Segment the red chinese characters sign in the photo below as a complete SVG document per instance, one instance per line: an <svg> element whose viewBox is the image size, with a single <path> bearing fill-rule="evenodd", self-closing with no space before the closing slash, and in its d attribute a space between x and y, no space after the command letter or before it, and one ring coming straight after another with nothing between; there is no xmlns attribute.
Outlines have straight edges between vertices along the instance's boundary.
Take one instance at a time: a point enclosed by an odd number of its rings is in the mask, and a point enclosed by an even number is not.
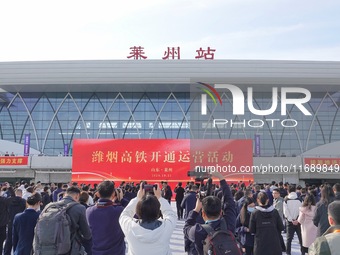
<svg viewBox="0 0 340 255"><path fill-rule="evenodd" d="M1 157L0 158L0 166L17 166L28 165L28 157L9 156L3 156Z"/></svg>
<svg viewBox="0 0 340 255"><path fill-rule="evenodd" d="M318 165L335 166L339 166L340 164L340 158L304 158L304 164L307 165L311 166L312 165Z"/></svg>
<svg viewBox="0 0 340 255"><path fill-rule="evenodd" d="M203 50L201 46L198 50L196 50L197 54L194 59L214 60L215 54L216 49L213 49L209 47L206 48L208 49L204 49ZM130 59L132 58L136 60L143 59L147 59L147 55L146 57L144 50L144 47L140 46L132 46L134 47L130 47L130 52L127 58ZM162 58L163 60L174 59L181 59L180 48L181 47L166 47L168 48L164 51L164 55Z"/></svg>
<svg viewBox="0 0 340 255"><path fill-rule="evenodd" d="M238 170L243 166L252 166L252 140L201 140L179 139L85 139L75 139L73 146L72 180L80 182L100 181L106 179L110 179L120 181L132 181L137 182L141 180L158 181L166 180L171 182L186 181L191 180L188 176L188 171L198 168L203 169L207 166L213 166L220 170L224 167L222 173L230 180L237 180L242 179L242 174ZM246 180L253 179L253 176L246 176ZM237 171L230 171L231 165ZM229 170L225 167L229 166Z"/></svg>

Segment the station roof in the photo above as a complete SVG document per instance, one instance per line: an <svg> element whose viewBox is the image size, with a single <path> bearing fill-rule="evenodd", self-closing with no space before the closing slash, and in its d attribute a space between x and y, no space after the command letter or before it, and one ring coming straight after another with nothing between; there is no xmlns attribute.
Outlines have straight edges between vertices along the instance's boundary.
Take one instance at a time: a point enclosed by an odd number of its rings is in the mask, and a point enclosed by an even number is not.
<svg viewBox="0 0 340 255"><path fill-rule="evenodd" d="M257 87L259 90L274 86L305 86L311 91L319 91L334 90L334 86L340 86L340 61L302 61L258 60L78 60L74 61L34 61L12 62L0 62L0 92L95 92L115 92L119 91L130 92L166 92L170 91L175 92L188 91L188 84L198 82L235 84L242 88L249 86Z"/></svg>

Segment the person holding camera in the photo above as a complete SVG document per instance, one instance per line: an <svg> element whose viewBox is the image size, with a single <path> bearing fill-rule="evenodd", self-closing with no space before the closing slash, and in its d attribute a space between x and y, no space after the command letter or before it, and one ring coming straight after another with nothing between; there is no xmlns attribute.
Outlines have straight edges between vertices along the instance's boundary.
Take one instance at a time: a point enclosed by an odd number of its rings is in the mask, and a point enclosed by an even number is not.
<svg viewBox="0 0 340 255"><path fill-rule="evenodd" d="M196 205L194 210L190 212L188 217L185 223L184 229L184 233L185 237L195 244L195 247L198 254L201 255L205 254L203 249L205 241L208 235L205 225L207 225L215 231L221 230L225 230L227 232L231 232L231 236L235 231L236 216L235 203L231 191L222 174L218 172L211 172L212 176L217 178L220 180L220 184L221 190L223 194L222 198L223 204L218 197L214 196L207 196L201 200L197 198ZM200 224L196 222L200 212L206 224Z"/></svg>
<svg viewBox="0 0 340 255"><path fill-rule="evenodd" d="M146 185L141 185L136 198L132 199L122 213L119 219L120 226L126 237L126 240L128 244L128 255L142 255L146 254L153 255L167 255L171 254L169 243L172 234L177 222L176 212L173 211L168 201L161 196L161 190L159 186L153 187L153 195L146 191ZM137 215L138 219L133 218Z"/></svg>

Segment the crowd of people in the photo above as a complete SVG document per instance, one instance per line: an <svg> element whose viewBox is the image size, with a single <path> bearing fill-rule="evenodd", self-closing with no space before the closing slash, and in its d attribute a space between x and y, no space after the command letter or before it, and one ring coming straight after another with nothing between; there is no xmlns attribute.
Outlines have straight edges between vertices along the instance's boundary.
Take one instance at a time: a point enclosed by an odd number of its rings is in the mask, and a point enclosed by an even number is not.
<svg viewBox="0 0 340 255"><path fill-rule="evenodd" d="M340 184L330 185L326 183L320 186L308 185L304 187L281 182L261 185L250 182L227 183L221 173L213 172L212 179L196 182L178 183L174 190L165 182L155 185L150 185L146 182L134 183L123 182L118 185L109 180L93 185L70 183L47 184L22 182L13 184L7 183L1 184L0 204L0 245L0 255L26 255L35 254L40 255L58 254L53 249L66 250L65 254L111 255L131 254L170 254L170 239L178 220L184 220L184 250L188 255L218 254L216 249L224 250L230 254L262 255L291 254L291 246L295 233L298 238L301 254L339 254L340 246ZM69 223L69 236L58 242L56 237L57 229L45 229L44 220L49 224L64 212ZM177 212L173 211L171 205L172 198L176 203ZM223 242L219 243L217 236L223 237ZM286 232L286 241L281 235ZM218 183L211 180L219 179Z"/></svg>

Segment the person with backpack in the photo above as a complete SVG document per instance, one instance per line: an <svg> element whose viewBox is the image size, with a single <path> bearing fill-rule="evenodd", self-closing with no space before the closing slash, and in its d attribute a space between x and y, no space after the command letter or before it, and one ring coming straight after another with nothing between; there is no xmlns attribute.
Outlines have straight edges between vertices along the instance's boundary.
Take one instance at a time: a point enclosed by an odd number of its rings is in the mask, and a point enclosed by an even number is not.
<svg viewBox="0 0 340 255"><path fill-rule="evenodd" d="M242 254L234 236L236 219L236 214L235 203L230 189L221 173L217 172L212 172L212 177L217 177L220 181L220 186L223 193L222 199L223 201L223 205L219 198L214 196L208 196L202 199L203 200L197 199L195 209L189 213L188 218L185 223L184 230L184 234L189 240L195 244L196 251L199 255L214 254L224 254L228 251L232 254ZM196 222L200 212L206 224L200 224ZM223 216L221 217L222 212L223 212Z"/></svg>
<svg viewBox="0 0 340 255"><path fill-rule="evenodd" d="M12 242L13 246L13 255L30 255L32 251L32 246L34 235L34 229L36 225L37 220L39 216L40 204L42 200L40 193L35 193L28 197L26 202L27 204L27 209L23 212L18 214L14 217L13 226Z"/></svg>
<svg viewBox="0 0 340 255"><path fill-rule="evenodd" d="M59 254L76 255L85 254L84 249L88 255L91 255L92 235L86 219L85 207L78 202L79 200L80 192L79 188L71 186L67 189L63 200L51 203L46 206L39 217L35 230L34 235L33 247L35 255L52 255Z"/></svg>
<svg viewBox="0 0 340 255"><path fill-rule="evenodd" d="M255 207L255 201L251 198L249 197L244 200L243 206L241 209L240 213L237 218L236 223L236 227L239 238L244 250L246 255L253 255L254 241L254 236L250 231L249 226L251 213L254 211Z"/></svg>
<svg viewBox="0 0 340 255"><path fill-rule="evenodd" d="M340 201L337 200L329 204L328 209L328 219L330 226L327 230L322 236L317 238L309 248L308 255L334 255L339 254L340 248Z"/></svg>
<svg viewBox="0 0 340 255"><path fill-rule="evenodd" d="M93 239L92 254L95 255L107 255L111 254L120 255L125 255L126 246L124 240L124 235L119 224L119 218L121 214L124 209L124 207L119 204L117 204L111 201L115 199L115 190L113 182L107 180L100 183L97 189L100 198L94 206L89 207L86 211L86 217L90 227Z"/></svg>
<svg viewBox="0 0 340 255"><path fill-rule="evenodd" d="M249 231L255 235L254 246L254 255L282 255L282 249L280 241L280 236L284 226L279 214L276 209L272 206L268 206L269 200L268 195L264 192L259 192L257 199L258 206L255 207L255 211L251 213Z"/></svg>

